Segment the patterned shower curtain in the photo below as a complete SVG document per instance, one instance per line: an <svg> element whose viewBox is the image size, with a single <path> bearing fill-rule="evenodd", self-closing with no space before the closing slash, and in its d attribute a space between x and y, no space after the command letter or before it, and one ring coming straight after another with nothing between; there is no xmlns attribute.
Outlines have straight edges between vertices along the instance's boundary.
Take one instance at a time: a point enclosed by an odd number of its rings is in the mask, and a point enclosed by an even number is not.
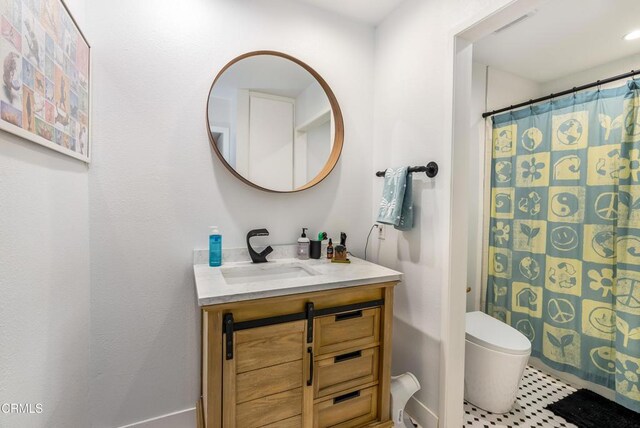
<svg viewBox="0 0 640 428"><path fill-rule="evenodd" d="M521 331L532 342L532 355L538 357L549 366L615 390L617 402L640 412L640 81L635 80L620 88L582 93L493 117L491 190L487 295L487 312Z"/></svg>

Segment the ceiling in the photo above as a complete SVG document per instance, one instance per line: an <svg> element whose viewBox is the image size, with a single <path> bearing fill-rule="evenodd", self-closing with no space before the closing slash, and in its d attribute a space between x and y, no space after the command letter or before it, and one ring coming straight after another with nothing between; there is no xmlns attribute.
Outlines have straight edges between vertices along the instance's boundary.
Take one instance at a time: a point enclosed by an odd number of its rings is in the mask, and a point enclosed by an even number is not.
<svg viewBox="0 0 640 428"><path fill-rule="evenodd" d="M404 0L295 0L300 2L310 4L322 9L328 10L355 20L361 22L374 25L378 24L398 6Z"/></svg>
<svg viewBox="0 0 640 428"><path fill-rule="evenodd" d="M493 67L542 83L550 81L620 59L640 52L640 39L629 41L623 40L624 35L640 27L640 0L552 0L545 3L531 16L510 27L486 37L474 44L474 60Z"/></svg>

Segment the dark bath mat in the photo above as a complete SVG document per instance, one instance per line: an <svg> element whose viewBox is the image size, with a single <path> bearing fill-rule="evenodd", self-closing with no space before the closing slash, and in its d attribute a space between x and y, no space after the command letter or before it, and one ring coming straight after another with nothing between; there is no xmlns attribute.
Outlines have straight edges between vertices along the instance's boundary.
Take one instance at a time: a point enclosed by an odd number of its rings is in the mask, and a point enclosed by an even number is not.
<svg viewBox="0 0 640 428"><path fill-rule="evenodd" d="M640 414L626 408L595 393L586 389L581 389L554 403L547 405L546 409L563 418L569 422L576 425L580 428L636 428L640 427Z"/></svg>

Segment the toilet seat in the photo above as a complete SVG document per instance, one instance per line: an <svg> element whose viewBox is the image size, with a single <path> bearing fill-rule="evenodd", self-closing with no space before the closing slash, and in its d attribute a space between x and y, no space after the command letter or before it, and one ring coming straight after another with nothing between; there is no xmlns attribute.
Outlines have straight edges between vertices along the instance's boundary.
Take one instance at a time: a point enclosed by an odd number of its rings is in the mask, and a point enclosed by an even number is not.
<svg viewBox="0 0 640 428"><path fill-rule="evenodd" d="M466 340L485 348L513 355L529 355L531 350L531 343L523 334L514 328L480 311L466 313L465 317L466 325Z"/></svg>

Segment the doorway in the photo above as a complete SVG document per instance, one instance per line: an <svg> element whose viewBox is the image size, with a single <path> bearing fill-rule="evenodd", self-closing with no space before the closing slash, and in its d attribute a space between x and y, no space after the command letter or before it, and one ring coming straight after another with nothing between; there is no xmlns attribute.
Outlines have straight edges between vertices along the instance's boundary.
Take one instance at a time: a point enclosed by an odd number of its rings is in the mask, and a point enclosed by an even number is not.
<svg viewBox="0 0 640 428"><path fill-rule="evenodd" d="M570 34L562 36L563 27L553 28L548 13L554 13L560 18L568 16L574 0L552 2L519 0L514 2L485 19L473 20L453 35L453 67L454 73L453 122L452 237L451 256L460 262L461 254L466 255L466 269L459 269L460 263L450 273L450 286L443 306L448 313L443 320L443 337L451 337L443 346L443 359L446 363L441 379L444 397L440 410L445 426L460 426L462 422L462 401L464 382L465 311L485 309L484 302L488 248L486 212L489 203L487 177L490 166L486 162L486 128L481 113L607 77L640 66L640 52L624 51L624 47L617 51L608 44L606 49L594 41L586 61L572 61ZM622 0L615 2L595 1L581 2L582 19L588 19L590 14L602 16L602 8L626 10ZM567 52L556 68L539 61L536 66L536 55L552 55L563 50ZM541 23L547 34L563 42L549 45L550 40L532 31L532 27ZM621 21L612 18L602 31L620 31ZM541 368L572 383L578 380L536 364L536 369ZM607 389L587 384L579 384L606 396L611 394ZM506 48L509 43L522 49L519 58Z"/></svg>

